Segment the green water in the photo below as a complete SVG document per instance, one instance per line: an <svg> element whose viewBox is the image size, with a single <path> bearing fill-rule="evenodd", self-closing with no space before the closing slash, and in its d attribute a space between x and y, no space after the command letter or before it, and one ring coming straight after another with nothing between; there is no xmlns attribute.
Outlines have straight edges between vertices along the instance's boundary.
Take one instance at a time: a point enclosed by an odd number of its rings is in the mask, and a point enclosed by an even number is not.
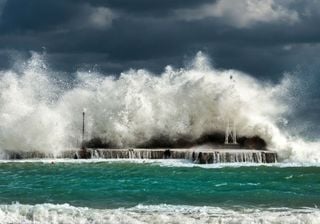
<svg viewBox="0 0 320 224"><path fill-rule="evenodd" d="M231 167L207 169L199 167L168 167L150 163L142 164L119 162L109 163L105 162L97 163L51 163L0 163L0 204L9 204L13 202L18 202L24 204L35 204L48 203L57 204L68 203L75 206L84 206L94 208L108 208L131 207L139 204L150 205L164 204L181 205L232 207L236 206L255 207L284 207L295 208L320 206L320 167L289 167L285 168L257 166L247 167Z"/></svg>

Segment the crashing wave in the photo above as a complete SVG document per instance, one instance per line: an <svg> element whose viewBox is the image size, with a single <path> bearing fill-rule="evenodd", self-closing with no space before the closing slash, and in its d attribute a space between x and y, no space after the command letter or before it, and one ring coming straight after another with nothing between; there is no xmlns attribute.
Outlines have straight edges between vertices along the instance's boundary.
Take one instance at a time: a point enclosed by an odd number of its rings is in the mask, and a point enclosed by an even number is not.
<svg viewBox="0 0 320 224"><path fill-rule="evenodd" d="M286 123L285 116L292 108L285 102L286 96L290 95L290 90L294 84L293 77L287 76L278 84L263 83L241 72L233 70L221 70L213 68L202 53L198 53L191 65L185 68L177 69L167 66L162 74L156 75L144 70L131 70L121 73L118 77L106 76L96 72L78 72L76 78L71 81L47 68L44 60L41 55L34 53L32 58L19 70L0 71L0 149L12 151L37 151L57 154L61 151L78 146L81 140L82 112L86 109L86 139L99 138L110 145L118 147L128 147L143 146L162 136L175 142L183 137L191 142L211 133L219 133L224 132L227 122L233 119L239 133L243 136L259 136L265 140L269 149L276 151L282 160L318 162L320 158L319 143L310 143L290 137L290 132L282 130L281 126Z"/></svg>

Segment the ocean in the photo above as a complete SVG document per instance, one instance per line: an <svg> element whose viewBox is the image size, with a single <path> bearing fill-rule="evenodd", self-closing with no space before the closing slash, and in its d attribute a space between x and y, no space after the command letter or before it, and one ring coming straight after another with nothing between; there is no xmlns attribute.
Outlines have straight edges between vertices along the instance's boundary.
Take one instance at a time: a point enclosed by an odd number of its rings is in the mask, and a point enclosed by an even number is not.
<svg viewBox="0 0 320 224"><path fill-rule="evenodd" d="M0 161L0 223L185 223L320 223L320 167L316 164L299 164L279 163L270 165L262 164L218 164L198 165L180 160L104 160L100 159L92 160L50 160Z"/></svg>
<svg viewBox="0 0 320 224"><path fill-rule="evenodd" d="M299 92L308 92L300 78L286 74L276 84L262 81L240 71L216 69L200 51L191 63L181 69L166 65L161 74L155 74L145 69L133 69L112 75L94 71L79 71L73 74L63 73L50 69L44 55L33 52L27 61L14 63L22 66L0 72L0 224L87 223L184 223L260 223L320 223L320 143L317 132L311 133L317 123L310 120L300 120L298 114L307 115L296 109L303 101L310 99L308 95L299 96ZM172 160L105 160L101 159L79 160L58 159L6 161L6 153L30 154L32 158L43 158L35 155L45 155L56 159L68 149L78 149L84 141L102 148L189 148L193 151L207 148L211 149L225 141L224 135L231 130L235 140L242 140L250 148L259 145L278 154L279 163L267 165L242 163L197 165L188 161ZM248 137L264 141L252 141Z"/></svg>

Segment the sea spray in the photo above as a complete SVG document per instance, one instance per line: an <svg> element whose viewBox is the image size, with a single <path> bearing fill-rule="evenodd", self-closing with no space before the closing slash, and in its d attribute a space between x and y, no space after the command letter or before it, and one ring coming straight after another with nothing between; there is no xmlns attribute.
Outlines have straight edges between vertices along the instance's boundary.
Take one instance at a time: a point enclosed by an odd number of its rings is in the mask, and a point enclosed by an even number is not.
<svg viewBox="0 0 320 224"><path fill-rule="evenodd" d="M169 139L189 138L192 142L209 133L224 132L228 120L234 121L239 134L243 136L260 136L267 142L268 148L278 152L280 159L293 159L297 161L304 161L309 160L316 161L320 160L320 153L316 154L317 143L310 144L290 137L290 131L281 129L282 124L286 123L285 116L292 109L285 101L295 80L287 74L279 84L263 83L242 72L231 70L220 70L212 67L205 56L200 51L188 67L177 69L167 66L162 74L158 75L153 74L146 70L131 70L121 73L118 77L108 76L95 72L78 72L76 79L69 83L57 80L54 72L47 68L45 61L42 55L35 53L20 72L11 71L1 71L0 76L0 148L4 150L25 151L35 150L44 152L57 153L68 148L77 147L81 141L82 111L86 107L86 139L97 137L116 147L133 147L141 145L159 136L165 136Z"/></svg>
<svg viewBox="0 0 320 224"><path fill-rule="evenodd" d="M150 206L139 205L135 207L126 209L125 208L113 209L94 209L71 206L67 204L56 205L50 204L24 205L20 204L14 204L10 205L0 205L0 217L3 224L16 223L36 224L47 223L108 223L112 224L123 223L183 223L187 224L192 223L219 223L223 224L236 223L267 223L274 224L278 223L309 224L317 224L320 218L320 214L319 210L310 208L298 209L277 208L263 209L241 209L235 210L216 207L175 206L167 205L166 204Z"/></svg>

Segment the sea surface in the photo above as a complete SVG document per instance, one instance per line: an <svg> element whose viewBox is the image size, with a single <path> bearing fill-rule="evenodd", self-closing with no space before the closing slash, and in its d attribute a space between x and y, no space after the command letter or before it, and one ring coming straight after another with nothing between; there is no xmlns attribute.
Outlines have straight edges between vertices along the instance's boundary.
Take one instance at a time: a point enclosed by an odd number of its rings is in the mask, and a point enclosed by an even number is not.
<svg viewBox="0 0 320 224"><path fill-rule="evenodd" d="M65 160L34 160L16 162L0 161L0 223L153 223L301 223L320 223L320 166L316 165L296 164L287 164L263 165L245 164L193 165L184 161L102 160L87 161Z"/></svg>

